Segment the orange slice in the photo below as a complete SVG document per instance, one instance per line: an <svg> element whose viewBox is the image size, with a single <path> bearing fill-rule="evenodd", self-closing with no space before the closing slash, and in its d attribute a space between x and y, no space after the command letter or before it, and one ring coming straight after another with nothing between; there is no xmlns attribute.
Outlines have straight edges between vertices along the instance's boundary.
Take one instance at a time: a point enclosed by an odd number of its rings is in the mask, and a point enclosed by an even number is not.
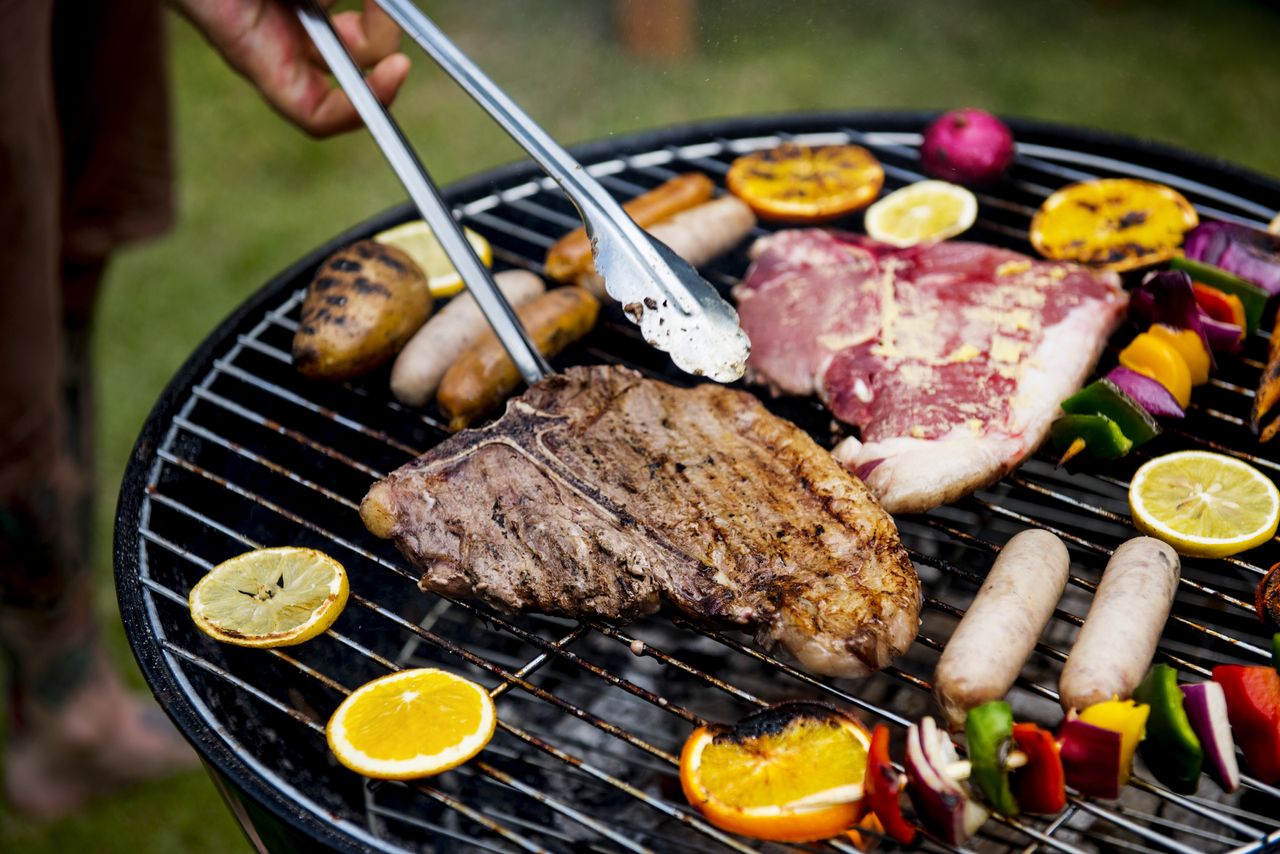
<svg viewBox="0 0 1280 854"><path fill-rule="evenodd" d="M862 814L861 802L870 735L859 722L829 705L810 702L783 703L754 713L733 726L711 725L698 728L688 739L681 754L680 777L686 798L714 825L728 831L760 839L785 842L804 842L829 838L849 828Z"/></svg>
<svg viewBox="0 0 1280 854"><path fill-rule="evenodd" d="M726 179L729 190L743 200L762 218L794 222L815 222L835 218L863 208L875 199L883 184L884 171L877 159L867 150L856 145L804 146L785 142L778 147L741 156L732 163Z"/></svg>
<svg viewBox="0 0 1280 854"><path fill-rule="evenodd" d="M1128 270L1165 261L1178 253L1185 232L1198 224L1198 215L1189 202L1178 192L1166 186L1136 179L1119 178L1093 180L1066 186L1049 196L1034 215L1031 223L1030 238L1036 250L1049 259L1072 261L1118 271Z"/></svg>
<svg viewBox="0 0 1280 854"><path fill-rule="evenodd" d="M496 724L494 705L487 691L480 685L443 670L430 668L405 670L373 680L353 692L336 708L325 730L330 748L343 765L361 774L378 779L404 780L437 774L460 765L478 753L491 740Z"/></svg>

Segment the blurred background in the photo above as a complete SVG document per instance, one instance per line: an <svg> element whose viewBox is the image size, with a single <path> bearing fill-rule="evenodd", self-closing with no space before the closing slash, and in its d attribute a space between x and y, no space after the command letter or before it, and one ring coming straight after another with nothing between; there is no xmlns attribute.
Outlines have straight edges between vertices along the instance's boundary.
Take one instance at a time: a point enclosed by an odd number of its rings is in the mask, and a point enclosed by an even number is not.
<svg viewBox="0 0 1280 854"><path fill-rule="evenodd" d="M1068 0L895 3L871 0L418 0L457 43L565 144L710 117L812 110L981 107L994 112L1103 128L1189 148L1275 176L1280 174L1280 7L1257 0ZM111 524L120 477L137 432L153 402L182 361L231 309L288 264L337 232L404 198L369 138L359 133L322 143L307 139L277 118L216 56L189 25L175 17L170 21L172 95L179 166L180 221L170 234L120 255L106 278L96 338L101 403L98 505L101 602L120 659L133 671L109 585ZM0 852L215 852L249 850L210 783L199 774L126 794L60 823L35 826L0 808ZM445 183L519 157L516 147L421 54L410 49L415 65L394 111L438 181Z"/></svg>

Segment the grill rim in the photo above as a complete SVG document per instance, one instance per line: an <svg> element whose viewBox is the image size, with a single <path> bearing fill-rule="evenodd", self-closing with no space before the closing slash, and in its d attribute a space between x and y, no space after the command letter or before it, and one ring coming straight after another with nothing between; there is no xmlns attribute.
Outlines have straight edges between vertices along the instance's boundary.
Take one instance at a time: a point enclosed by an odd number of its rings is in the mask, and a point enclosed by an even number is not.
<svg viewBox="0 0 1280 854"><path fill-rule="evenodd" d="M257 322L267 306L284 294L305 286L322 260L343 246L413 217L415 210L406 201L378 213L337 234L271 278L210 331L172 377L147 415L128 460L117 502L113 537L114 577L120 614L129 645L148 685L167 715L198 751L208 767L288 826L337 851L403 850L373 843L345 822L326 821L294 801L251 768L206 723L188 697L153 628L141 579L142 515L149 495L148 482L159 460L157 453L176 416L221 352ZM942 111L865 111L790 112L685 123L587 142L569 149L584 164L675 145L855 128L860 133L920 131ZM1228 161L1169 144L1089 127L1034 119L1002 116L1020 143L1052 143L1162 169L1193 181L1192 172L1213 172L1215 188L1249 195L1270 194L1280 208L1280 180ZM502 186L545 177L535 163L522 159L453 182L442 193L451 206Z"/></svg>

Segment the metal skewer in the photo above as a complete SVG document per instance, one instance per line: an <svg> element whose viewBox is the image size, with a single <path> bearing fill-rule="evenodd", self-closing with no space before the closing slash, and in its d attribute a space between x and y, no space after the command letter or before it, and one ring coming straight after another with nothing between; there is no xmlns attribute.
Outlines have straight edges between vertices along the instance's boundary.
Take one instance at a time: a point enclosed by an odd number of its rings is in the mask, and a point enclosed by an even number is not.
<svg viewBox="0 0 1280 854"><path fill-rule="evenodd" d="M299 19L324 60L349 98L415 205L436 236L526 382L532 384L551 372L549 365L531 342L513 310L474 251L425 168L415 155L399 127L370 89L359 68L337 36L328 17L314 0L301 0L298 7Z"/></svg>
<svg viewBox="0 0 1280 854"><path fill-rule="evenodd" d="M614 198L573 158L450 41L410 0L377 0L390 16L505 129L510 136L553 178L579 210L591 241L595 265L608 293L620 302L650 344L669 353L677 366L690 373L726 382L742 377L751 344L739 325L736 310L690 265L635 224Z"/></svg>

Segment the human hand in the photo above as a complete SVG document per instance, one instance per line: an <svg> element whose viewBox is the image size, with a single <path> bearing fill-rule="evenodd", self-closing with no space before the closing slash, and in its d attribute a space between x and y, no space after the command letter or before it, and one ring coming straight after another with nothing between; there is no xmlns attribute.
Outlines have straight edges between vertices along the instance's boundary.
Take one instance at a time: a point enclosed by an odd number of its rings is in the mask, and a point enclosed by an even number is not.
<svg viewBox="0 0 1280 854"><path fill-rule="evenodd" d="M357 127L361 121L345 94L330 82L327 69L301 25L290 0L171 0L203 33L233 68L249 79L280 114L314 137L325 137ZM373 0L364 0L362 12L343 12L332 17L333 25L357 64L367 71L368 84L381 102L390 104L409 72L410 60L398 51L401 35L399 28ZM319 0L321 7L330 8L337 0Z"/></svg>

